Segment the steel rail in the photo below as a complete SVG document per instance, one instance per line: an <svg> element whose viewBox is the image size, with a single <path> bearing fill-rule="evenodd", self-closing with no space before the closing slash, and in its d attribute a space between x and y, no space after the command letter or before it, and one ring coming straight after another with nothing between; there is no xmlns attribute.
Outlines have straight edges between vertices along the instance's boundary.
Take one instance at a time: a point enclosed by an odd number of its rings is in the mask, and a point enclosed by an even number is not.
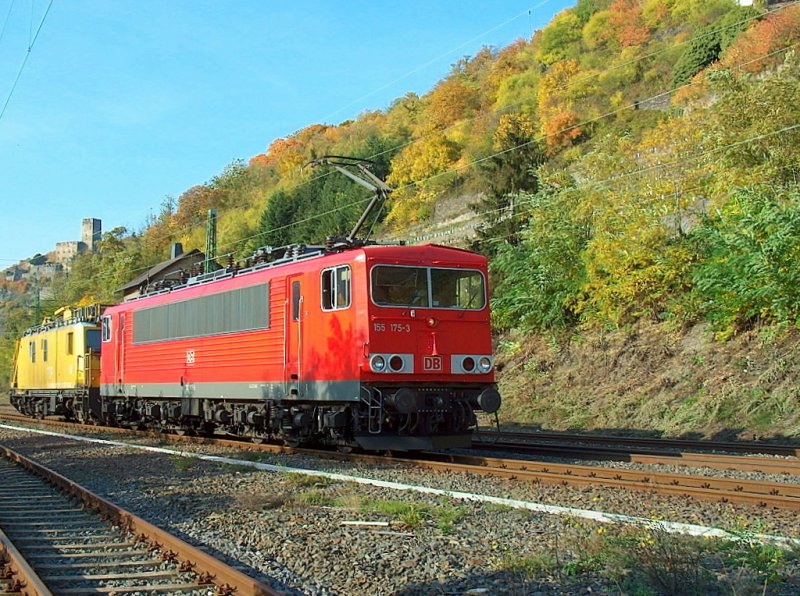
<svg viewBox="0 0 800 596"><path fill-rule="evenodd" d="M534 441L558 441L562 442L628 446L651 447L660 449L671 448L682 450L719 451L734 453L767 454L794 457L800 457L800 447L796 444L784 445L759 441L715 441L684 439L664 437L628 437L624 436L537 431L524 432L514 431L501 431L482 429L475 436L479 442L489 443L493 440L518 439Z"/></svg>
<svg viewBox="0 0 800 596"><path fill-rule="evenodd" d="M2 529L0 529L0 563L3 567L0 577L4 578L9 584L5 592L15 592L32 596L52 596L52 593L28 563Z"/></svg>
<svg viewBox="0 0 800 596"><path fill-rule="evenodd" d="M206 578L217 587L217 592L221 594L235 594L239 596L276 596L282 593L237 570L164 530L86 489L69 479L4 446L0 446L0 453L43 478L49 483L80 500L86 507L98 512L119 526L147 539L151 544L169 552L198 575Z"/></svg>
<svg viewBox="0 0 800 596"><path fill-rule="evenodd" d="M564 479L588 479L590 483L619 482L638 488L654 488L660 491L665 488L695 493L697 489L701 491L713 491L717 498L724 497L733 502L760 503L773 500L775 505L800 511L800 484L788 484L772 482L656 472L524 460L431 453L425 455L437 464L442 463L477 471L484 469L493 474L507 476L536 478L540 474L555 474Z"/></svg>
<svg viewBox="0 0 800 596"><path fill-rule="evenodd" d="M615 448L595 446L568 445L541 443L498 441L490 443L479 442L473 443L473 449L486 451L490 450L509 451L514 453L595 460L620 461L645 464L670 465L692 467L709 467L729 470L748 471L776 474L800 475L800 460L758 456L742 456L676 451L665 452L647 449L629 448Z"/></svg>

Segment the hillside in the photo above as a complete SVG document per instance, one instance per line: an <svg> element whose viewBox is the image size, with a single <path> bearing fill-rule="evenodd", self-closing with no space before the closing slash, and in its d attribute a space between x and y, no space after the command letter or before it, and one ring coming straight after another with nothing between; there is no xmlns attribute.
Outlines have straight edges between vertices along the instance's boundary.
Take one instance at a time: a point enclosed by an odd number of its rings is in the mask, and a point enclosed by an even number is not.
<svg viewBox="0 0 800 596"><path fill-rule="evenodd" d="M714 438L720 440L797 438L800 434L800 336L797 332L772 335L762 328L742 333L726 342L716 341L705 323L677 332L657 323L641 322L620 330L587 332L557 343L542 337L529 335L506 339L499 359L501 390L506 400L500 416L503 423L558 429L594 430L613 433Z"/></svg>
<svg viewBox="0 0 800 596"><path fill-rule="evenodd" d="M347 232L370 194L344 178L304 165L323 154L370 158L373 170L395 188L377 236L471 246L492 258L493 306L508 419L551 426L627 426L672 432L765 431L777 424L779 432L797 434L793 368L787 358L781 383L763 381L774 373L770 354L790 352L800 320L800 116L800 5L796 2L756 2L756 7L742 7L734 0L580 0L531 38L462 58L428 94L399 96L387 109L371 111L338 125L314 124L270 143L263 154L234 162L207 183L186 190L177 200L168 199L141 232L117 229L105 235L99 252L78 256L70 275L53 282L56 303L114 299L113 290L166 256L171 242L199 248L205 245L205 211L219 210L219 259L246 259L258 246L315 241ZM761 364L755 368L735 364L744 358Z"/></svg>

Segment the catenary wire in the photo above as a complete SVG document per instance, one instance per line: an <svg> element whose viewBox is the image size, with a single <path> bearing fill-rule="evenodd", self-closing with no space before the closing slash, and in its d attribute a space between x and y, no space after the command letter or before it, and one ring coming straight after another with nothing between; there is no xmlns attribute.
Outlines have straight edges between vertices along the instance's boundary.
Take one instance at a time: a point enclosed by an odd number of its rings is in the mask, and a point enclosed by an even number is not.
<svg viewBox="0 0 800 596"><path fill-rule="evenodd" d="M531 10L538 9L552 0L543 0L535 5L478 35L471 38L448 51L411 70L405 74L350 102L344 106L328 114L321 119L323 122L329 118L358 103L359 103L377 93L386 89L446 57L489 34L529 14Z"/></svg>
<svg viewBox="0 0 800 596"><path fill-rule="evenodd" d="M588 125L617 114L623 111L632 109L638 104L631 104L592 119L584 121L547 135L543 135L532 140L450 169L423 179L409 183L396 189L396 191L419 185L439 177L472 167L488 160L519 149L534 143L540 142L547 137L564 133L579 127ZM342 210L367 202L370 199L364 199L294 222L255 234L223 245L225 247L234 247L258 237L274 232L283 230L324 216ZM792 49L800 45L798 42L734 66L734 68L741 68L752 63ZM659 93L638 102L647 101L669 95L681 89L697 84L693 81L664 92ZM635 171L622 174L623 177L633 175L640 171ZM667 165L648 167L652 169ZM800 125L796 125L786 130L791 130Z"/></svg>
<svg viewBox="0 0 800 596"><path fill-rule="evenodd" d="M366 202L370 199L364 199L347 204L291 223L223 244L222 248L241 246L253 239L269 233L290 228L352 207ZM419 181L412 182L402 188L417 185L439 176L473 166L481 162L525 146L533 142L541 141L545 136L499 152L494 154ZM622 111L633 108L636 104L632 104L592 119L550 134L556 135L567 132L577 126L583 126L611 116ZM779 53L784 52L797 46L799 44L793 44L787 47L768 53L738 65L735 65L731 68L741 68L746 65ZM670 94L682 88L690 86L695 82L691 82L686 84L639 101L638 103ZM149 269L149 266L131 270L131 274ZM735 143L740 144L765 137L760 136ZM623 174L622 176L629 176L640 172L636 171ZM226 256L233 253L224 253L218 257ZM725 147L713 149L716 151L724 149ZM779 134L781 131L765 135ZM665 167L669 164L665 164L657 167ZM796 127L788 127L788 131ZM173 236L176 232L169 234Z"/></svg>
<svg viewBox="0 0 800 596"><path fill-rule="evenodd" d="M15 0L11 0L2 28L0 31L0 40L1 42L6 31L9 20L14 6Z"/></svg>
<svg viewBox="0 0 800 596"><path fill-rule="evenodd" d="M40 33L51 8L53 4L54 0L50 0L37 29L29 44L25 55L11 88L0 113L0 121L6 112L8 106L23 72L30 56L35 43Z"/></svg>
<svg viewBox="0 0 800 596"><path fill-rule="evenodd" d="M795 0L776 7L761 14L749 17L723 27L712 29L694 38L690 38L663 48L606 68L603 72L607 73L630 66L642 61L673 50L677 47L690 44L694 41L715 35L721 32L754 20L760 19L783 10L800 3L800 0ZM431 132L420 135L409 140L366 157L365 159L373 159L392 152L400 150L432 136L443 133L462 124L464 120L474 120L475 117L460 120L451 124L437 129ZM602 74L598 71L590 73L585 73L575 79L572 83L584 83ZM321 178L331 175L331 171L299 183L302 184L309 184ZM522 106L524 102L514 102L503 106L503 111ZM566 85L560 85L554 90L563 90Z"/></svg>
<svg viewBox="0 0 800 596"><path fill-rule="evenodd" d="M794 0L758 15L752 16L722 27L710 30L694 38L688 38L683 41L610 67L603 72L624 68L671 50L676 46L688 44L695 40L715 35L723 31L778 12L796 4L800 3L800 0ZM441 134L473 118L462 119L447 126L438 128L434 131L418 136L402 143L366 157L367 161L389 153L403 149L434 135ZM586 126L605 118L627 110L636 105L635 103L604 114L593 119L581 122L550 134L555 135L561 134L582 126ZM334 174L336 172L329 171L300 182L297 186L299 188ZM181 234L188 233L194 229L194 223L169 232L169 237L174 238ZM571 82L583 83L599 76L599 71L585 74ZM649 97L639 101L638 103L655 100L673 93L682 87L678 87L654 96ZM521 106L523 102L515 102L502 107L506 110ZM258 233L262 235L283 229L292 225ZM529 143L539 142L550 135L544 135L533 140ZM564 89L566 83L555 88L559 91ZM498 156L502 153L488 156L484 159L490 159ZM452 173L452 170L439 174L442 175ZM341 208L346 209L354 205L350 204ZM249 236L243 240L250 240L255 236ZM760 60L770 55L765 55L757 59ZM509 21L519 18L519 15ZM517 149L511 147L509 151ZM691 82L684 86L690 86ZM473 163L464 167L470 167ZM296 223L307 223L305 221Z"/></svg>

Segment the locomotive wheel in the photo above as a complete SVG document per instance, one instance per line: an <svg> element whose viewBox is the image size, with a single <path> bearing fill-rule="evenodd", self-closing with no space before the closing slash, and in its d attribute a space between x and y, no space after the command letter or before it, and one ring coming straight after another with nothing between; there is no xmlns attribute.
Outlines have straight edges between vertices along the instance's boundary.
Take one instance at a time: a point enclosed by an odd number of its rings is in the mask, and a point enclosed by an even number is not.
<svg viewBox="0 0 800 596"><path fill-rule="evenodd" d="M336 448L339 453L345 454L349 454L353 452L353 446L349 445L337 445Z"/></svg>

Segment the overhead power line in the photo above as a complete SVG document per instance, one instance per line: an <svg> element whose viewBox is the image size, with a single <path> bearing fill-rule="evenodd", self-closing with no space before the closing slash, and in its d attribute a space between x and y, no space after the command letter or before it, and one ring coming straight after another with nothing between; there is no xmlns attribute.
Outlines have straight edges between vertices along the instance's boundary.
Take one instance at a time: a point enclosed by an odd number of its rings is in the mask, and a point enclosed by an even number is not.
<svg viewBox="0 0 800 596"><path fill-rule="evenodd" d="M769 10L762 15L751 16L719 28L711 29L694 38L688 38L684 40L620 63L613 64L604 70L585 73L569 82L575 84L583 84L601 75L631 66L643 61L674 50L674 48L692 43L693 41L716 35L722 32L781 11L800 3L800 0L793 0ZM477 115L456 121L451 124L413 138L368 156L364 159L373 160L386 154L405 148L432 136L442 134L452 129L462 125L464 121L470 121L480 117ZM594 119L577 124L572 127L558 131L552 134L559 134L567 132L573 128L586 125L628 109L632 106L624 106L618 110L604 114ZM683 87L678 87L639 101L639 105L644 101L654 100L673 93ZM303 181L300 185L310 184L332 174L327 172ZM504 110L521 107L524 102L515 102L503 106ZM554 91L564 90L570 84L566 82L555 87ZM768 54L758 59L762 59L772 54ZM509 21L519 18L520 14ZM691 86L691 82L683 86ZM532 8L540 7L540 4Z"/></svg>
<svg viewBox="0 0 800 596"><path fill-rule="evenodd" d="M55 0L50 0L42 18L32 38L31 38L24 57L14 81L0 113L0 119L1 121L12 97L34 47L40 33L54 1Z"/></svg>
<svg viewBox="0 0 800 596"><path fill-rule="evenodd" d="M334 208L297 221L223 244L220 248L226 248L235 249L254 239L269 233L287 229L364 203L370 199L364 199ZM694 81L656 94L629 105L552 133L552 135L562 134L576 127L584 126L615 115L624 111L634 109L636 105L649 100L669 95L679 90L694 85ZM540 141L551 135L544 135L538 138L504 150L463 165L452 168L446 172L434 175L405 185L400 188L406 188L424 183L439 176L469 168L494 157L520 149L534 142ZM785 133L797 129L800 125L797 125L745 139L724 147L717 147L692 156L693 159L718 152L731 147L755 141L766 137ZM604 185L613 184L615 179L628 177L648 170L667 169L676 167L677 163L666 163L639 170L622 173L613 179L601 181L587 181L580 184L597 184ZM750 60L731 66L732 69L740 69L750 64L792 49L800 45L799 42L756 57ZM302 183L306 184L331 174L327 173ZM143 272L147 267L130 270L131 274ZM166 236L175 237L179 231L173 231ZM654 52L644 57L650 57L659 52ZM232 254L232 250L220 256ZM798 4L797 0L787 6ZM780 7L771 12L776 12L784 7ZM413 141L402 145L404 146L413 143ZM190 229L192 224L185 228Z"/></svg>
<svg viewBox="0 0 800 596"><path fill-rule="evenodd" d="M689 38L669 46L608 67L603 72L610 72L627 67L672 50L677 46L688 45L694 39L700 39L718 34L724 31L783 10L800 3L800 0L795 0L766 11L763 15L751 16L719 28L709 30L695 38ZM476 119L476 115L426 133L368 156L364 159L373 160L386 154L406 148L431 136L444 133L468 121ZM595 118L575 124L570 127L552 133L552 135L562 134L576 128L588 125L636 107L636 103L602 114ZM691 86L692 82L643 99L639 99L638 103L655 100L670 95L680 89ZM507 149L482 159L486 160L519 149L529 144L543 140L547 136L541 136L525 144ZM582 84L601 75L600 71L582 74L572 82ZM173 230L169 233L169 238L176 238L181 234L191 232L194 228L191 223L181 228ZM330 171L312 177L299 183L298 187L309 185L334 173ZM754 60L734 66L738 68L788 49L784 47L776 52L764 55ZM521 13L483 34L483 35L519 18L526 13ZM522 102L516 102L503 106L504 110L522 106ZM564 90L569 83L565 82L557 86L554 91ZM463 165L464 169L478 164L481 160ZM291 224L271 231L277 231L288 228L295 224ZM268 232L245 238L243 242ZM542 2L530 8L538 8L546 2ZM346 209L359 203L355 203L342 207ZM422 181L415 181L411 185L422 183ZM440 175L452 173L452 169ZM307 223L306 219L297 223Z"/></svg>
<svg viewBox="0 0 800 596"><path fill-rule="evenodd" d="M323 122L329 118L358 103L359 103L377 93L386 89L446 57L489 34L525 16L530 17L531 10L539 8L552 0L541 0L540 2L526 10L487 30L473 37L453 48L443 53L387 83L362 96L355 99L338 109L328 114L321 119Z"/></svg>
<svg viewBox="0 0 800 596"><path fill-rule="evenodd" d="M14 0L12 0L9 4L8 12L7 13L1 30L0 31L0 42L3 38L13 9L14 4Z"/></svg>

